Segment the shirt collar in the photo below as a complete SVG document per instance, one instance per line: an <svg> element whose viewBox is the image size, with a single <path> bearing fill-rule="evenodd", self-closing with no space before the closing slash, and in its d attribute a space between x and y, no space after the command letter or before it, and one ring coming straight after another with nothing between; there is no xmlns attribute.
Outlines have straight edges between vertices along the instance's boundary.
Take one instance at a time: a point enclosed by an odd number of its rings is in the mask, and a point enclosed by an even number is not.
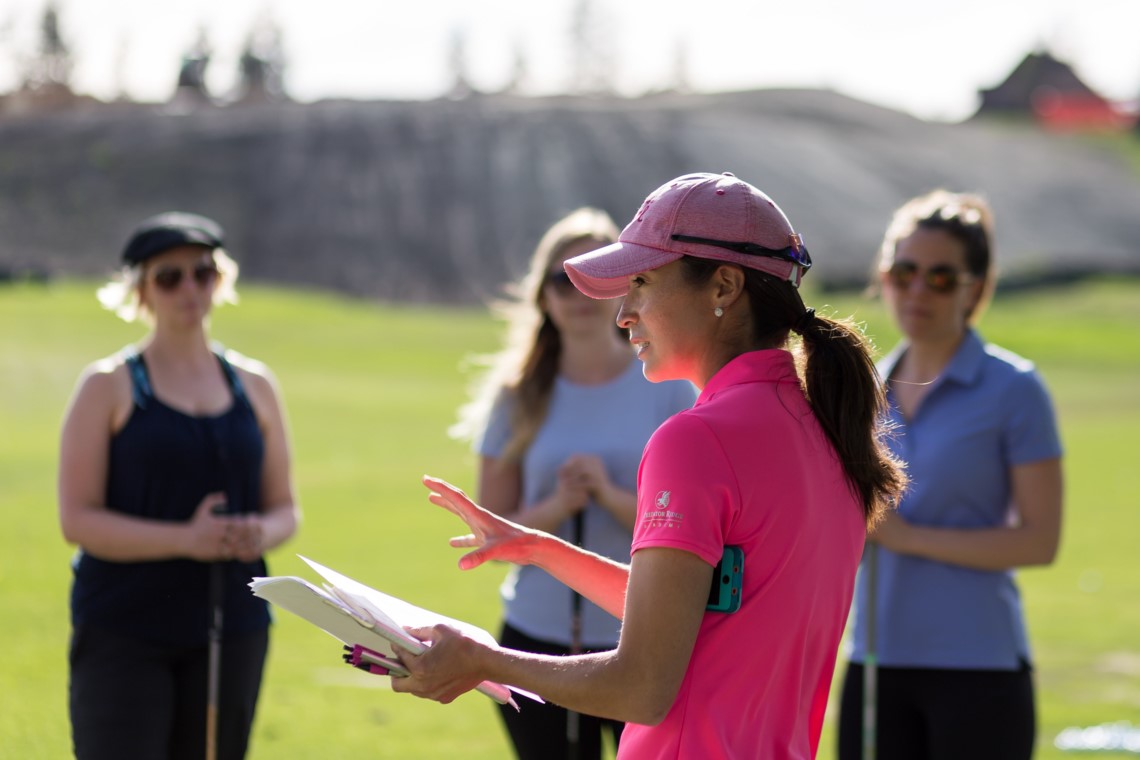
<svg viewBox="0 0 1140 760"><path fill-rule="evenodd" d="M971 385L979 376L985 356L985 347L978 333L973 328L967 328L963 340L944 371L935 382L939 383L950 380L963 385ZM885 382L890 377L897 365L909 347L909 343L903 341L878 363L880 375Z"/></svg>
<svg viewBox="0 0 1140 760"><path fill-rule="evenodd" d="M792 381L799 382L796 372L794 358L790 352L782 349L766 349L746 352L735 357L728 362L711 377L696 401L696 406L707 402L719 392L729 387L746 383Z"/></svg>

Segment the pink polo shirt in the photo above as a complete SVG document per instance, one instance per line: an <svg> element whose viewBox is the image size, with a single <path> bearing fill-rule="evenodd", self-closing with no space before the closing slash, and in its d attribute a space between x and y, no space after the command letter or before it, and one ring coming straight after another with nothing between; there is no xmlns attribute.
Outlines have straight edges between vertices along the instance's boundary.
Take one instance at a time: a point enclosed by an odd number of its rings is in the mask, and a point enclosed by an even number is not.
<svg viewBox="0 0 1140 760"><path fill-rule="evenodd" d="M639 474L637 523L632 546L634 552L655 546L687 550L715 566L727 544L744 548L742 607L735 613L706 612L676 702L658 726L626 725L618 756L624 760L714 758L809 759L817 748L837 651L853 592L853 584L865 537L863 513L831 446L802 394L790 352L772 349L747 353L732 360L712 377L692 409L676 414L659 428L646 446Z"/></svg>

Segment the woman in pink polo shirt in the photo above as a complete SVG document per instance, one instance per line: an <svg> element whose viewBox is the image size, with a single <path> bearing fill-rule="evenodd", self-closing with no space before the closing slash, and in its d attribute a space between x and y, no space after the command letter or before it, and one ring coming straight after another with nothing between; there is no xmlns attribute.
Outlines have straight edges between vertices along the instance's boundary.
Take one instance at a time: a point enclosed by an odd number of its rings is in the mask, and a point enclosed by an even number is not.
<svg viewBox="0 0 1140 760"><path fill-rule="evenodd" d="M677 178L652 193L614 244L570 259L564 264L577 288L595 298L625 297L618 316L651 381L685 378L702 390L695 406L670 418L655 433L645 448L639 473L637 514L630 565L618 564L493 515L441 480L426 478L432 502L458 514L473 531L451 544L474 549L459 561L464 570L493 559L538 566L623 620L619 644L614 651L570 657L553 657L482 646L443 626L413 632L434 644L424 655L403 657L412 676L393 680L393 689L448 703L486 678L528 689L570 709L626 721L619 758L811 758L816 752L834 664L867 527L898 497L906 476L880 439L883 399L867 346L856 328L806 309L796 288L812 261L784 214L764 193L731 175L693 174Z"/></svg>

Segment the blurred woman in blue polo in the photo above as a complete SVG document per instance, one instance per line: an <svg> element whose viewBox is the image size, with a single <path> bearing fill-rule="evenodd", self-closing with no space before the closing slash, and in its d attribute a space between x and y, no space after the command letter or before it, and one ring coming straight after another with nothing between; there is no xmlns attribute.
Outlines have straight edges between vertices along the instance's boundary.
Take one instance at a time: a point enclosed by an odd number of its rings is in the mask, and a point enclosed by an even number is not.
<svg viewBox="0 0 1140 760"><path fill-rule="evenodd" d="M1050 396L1030 361L984 341L974 327L995 286L991 211L981 197L937 191L911 200L896 212L881 247L878 274L884 298L904 339L880 364L895 428L891 449L908 464L911 484L896 514L890 514L869 537L877 546L876 586L869 596L867 572L861 573L856 589L852 657L843 688L839 736L839 760L858 760L862 743L863 664L869 650L877 655L877 759L882 760L1022 760L1032 756L1035 734L1035 711L1030 648L1014 567L1051 564L1059 546L1062 506L1061 446ZM873 626L875 642L866 640Z"/></svg>

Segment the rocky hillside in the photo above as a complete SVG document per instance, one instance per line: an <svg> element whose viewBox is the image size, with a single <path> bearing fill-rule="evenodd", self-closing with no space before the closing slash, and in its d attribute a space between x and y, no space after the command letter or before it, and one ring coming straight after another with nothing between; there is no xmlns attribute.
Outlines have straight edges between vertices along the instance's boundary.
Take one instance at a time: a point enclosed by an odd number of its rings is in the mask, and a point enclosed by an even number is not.
<svg viewBox="0 0 1140 760"><path fill-rule="evenodd" d="M284 104L175 112L161 107L109 106L0 121L0 269L103 274L115 267L120 246L135 222L151 213L178 208L214 216L228 229L231 250L250 279L314 286L387 299L471 302L495 293L502 280L518 275L545 225L577 205L600 205L623 226L649 190L681 172L730 170L772 194L801 232L817 263L812 277L834 284L862 281L892 209L910 196L937 186L982 191L996 207L1001 268L1011 278L1098 269L1140 271L1140 180L1118 151L1087 139L1046 134L1010 123L933 124L823 91L759 91L717 95L662 96L632 100L567 98L537 99L486 97L459 101Z"/></svg>

